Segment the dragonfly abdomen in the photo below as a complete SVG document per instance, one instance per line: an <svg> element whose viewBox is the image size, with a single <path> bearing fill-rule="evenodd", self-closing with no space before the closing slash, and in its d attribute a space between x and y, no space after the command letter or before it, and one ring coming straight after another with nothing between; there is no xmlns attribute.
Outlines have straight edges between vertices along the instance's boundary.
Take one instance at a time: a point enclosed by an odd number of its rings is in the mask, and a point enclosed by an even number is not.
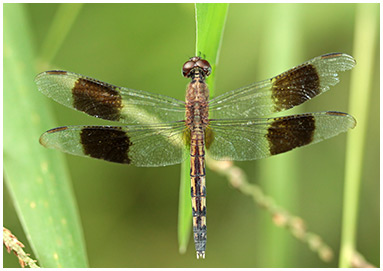
<svg viewBox="0 0 383 271"><path fill-rule="evenodd" d="M190 142L191 146L190 150L191 160L191 167L190 171L191 183L191 196L192 204L193 226L193 232L197 258L201 257L204 258L205 256L206 242L207 233L206 226L206 190L205 167L204 133L202 129L195 129L197 130L191 133L191 140Z"/></svg>

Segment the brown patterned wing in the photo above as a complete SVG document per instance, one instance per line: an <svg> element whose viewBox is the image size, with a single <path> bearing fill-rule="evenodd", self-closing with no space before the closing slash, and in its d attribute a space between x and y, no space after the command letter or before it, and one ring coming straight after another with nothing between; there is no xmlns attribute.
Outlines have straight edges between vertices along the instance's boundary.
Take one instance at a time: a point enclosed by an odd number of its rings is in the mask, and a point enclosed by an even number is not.
<svg viewBox="0 0 383 271"><path fill-rule="evenodd" d="M310 113L263 119L263 118L254 119L232 120L211 120L210 125L207 130L206 143L208 153L213 159L220 160L252 160L264 158L289 151L295 148L319 142L326 139L337 135L350 129L355 127L356 123L355 119L346 113L330 111L325 112Z"/></svg>
<svg viewBox="0 0 383 271"><path fill-rule="evenodd" d="M213 119L244 118L255 118L289 109L305 102L328 90L332 86L339 83L338 72L348 70L354 67L356 62L352 57L346 54L338 53L332 53L317 57L270 79L254 83L245 87L225 93L211 100L209 104L209 116Z"/></svg>
<svg viewBox="0 0 383 271"><path fill-rule="evenodd" d="M186 139L185 135L188 131L183 121L171 123L154 125L105 126L69 126L54 128L44 133L40 138L40 143L45 147L59 150L71 154L81 156L94 158L112 162L147 167L152 167L163 166L181 163L187 157L183 154L190 148L186 145Z"/></svg>
<svg viewBox="0 0 383 271"><path fill-rule="evenodd" d="M144 124L170 122L178 121L184 119L185 111L185 103L176 99L162 95L116 86L88 77L75 73L64 71L48 71L38 74L35 81L40 91L57 102L68 107L84 112L95 117L113 121L118 121L131 124Z"/></svg>

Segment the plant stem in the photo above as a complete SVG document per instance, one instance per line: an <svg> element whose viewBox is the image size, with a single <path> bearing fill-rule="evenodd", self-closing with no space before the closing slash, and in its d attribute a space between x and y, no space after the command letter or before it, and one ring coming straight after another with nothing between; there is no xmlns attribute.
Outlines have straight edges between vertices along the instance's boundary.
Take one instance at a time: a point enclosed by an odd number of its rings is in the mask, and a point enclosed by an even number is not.
<svg viewBox="0 0 383 271"><path fill-rule="evenodd" d="M369 102L371 90L372 69L376 56L374 56L377 33L379 5L373 4L358 4L356 10L354 42L354 51L353 55L357 61L357 67L352 71L351 84L351 88L349 102L350 106L349 111L357 120L358 124L355 130L348 133L346 156L345 177L342 224L341 246L339 262L339 267L344 268L350 267L351 259L353 254L356 249L356 231L357 223L361 176L364 158L364 148L366 133L368 116Z"/></svg>

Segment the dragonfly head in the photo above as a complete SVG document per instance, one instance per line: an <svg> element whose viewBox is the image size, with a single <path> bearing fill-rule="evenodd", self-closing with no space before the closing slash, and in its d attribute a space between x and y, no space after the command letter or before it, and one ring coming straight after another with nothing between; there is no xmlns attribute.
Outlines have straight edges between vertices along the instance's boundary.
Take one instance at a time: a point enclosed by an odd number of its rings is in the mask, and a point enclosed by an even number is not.
<svg viewBox="0 0 383 271"><path fill-rule="evenodd" d="M183 66L182 71L184 77L191 77L191 76L193 73L193 71L197 70L197 69L201 71L204 77L206 77L210 75L212 69L208 61L196 56L191 58L186 62L185 62Z"/></svg>

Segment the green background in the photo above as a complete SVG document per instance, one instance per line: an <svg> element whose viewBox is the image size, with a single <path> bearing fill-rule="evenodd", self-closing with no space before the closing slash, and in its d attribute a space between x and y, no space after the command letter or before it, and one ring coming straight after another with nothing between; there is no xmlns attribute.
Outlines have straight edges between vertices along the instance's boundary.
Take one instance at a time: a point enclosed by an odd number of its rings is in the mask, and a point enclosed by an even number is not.
<svg viewBox="0 0 383 271"><path fill-rule="evenodd" d="M346 135L344 134L324 142L261 161L235 163L248 173L249 181L259 185L281 206L304 219L309 230L320 235L335 251L335 259L328 264L322 262L306 245L294 239L287 230L275 227L268 213L254 204L251 199L234 190L223 177L207 169L208 215L208 241L205 261L196 261L192 239L185 255L178 254L177 223L180 167L138 168L66 155L83 227L90 267L336 267L340 238L345 147ZM71 29L48 69L64 69L96 78L113 84L167 95L183 100L187 81L181 74L181 66L195 51L194 4L89 4L83 6ZM341 52L352 54L355 12L355 4L230 4L216 73L215 94L219 94L278 74L313 57L330 52ZM379 265L379 63L377 56L373 77L372 91L361 191L357 246L359 252L375 265ZM298 108L294 112L302 112L333 110L347 112L350 71L340 74L341 82L329 92ZM26 11L34 41L33 47L38 52L58 8L58 4L27 4ZM108 123L66 108L51 101L58 126ZM26 246L26 252L32 252L18 220L5 185L4 190L4 223ZM294 179L265 179L262 170L286 171L289 176L289 167L280 167L279 159L295 159ZM4 267L18 267L17 258L4 250ZM278 65L274 64L276 54L281 60ZM280 243L284 253L278 252ZM379 57L379 44L375 54ZM36 74L44 70L33 70ZM15 117L4 115L4 119Z"/></svg>

